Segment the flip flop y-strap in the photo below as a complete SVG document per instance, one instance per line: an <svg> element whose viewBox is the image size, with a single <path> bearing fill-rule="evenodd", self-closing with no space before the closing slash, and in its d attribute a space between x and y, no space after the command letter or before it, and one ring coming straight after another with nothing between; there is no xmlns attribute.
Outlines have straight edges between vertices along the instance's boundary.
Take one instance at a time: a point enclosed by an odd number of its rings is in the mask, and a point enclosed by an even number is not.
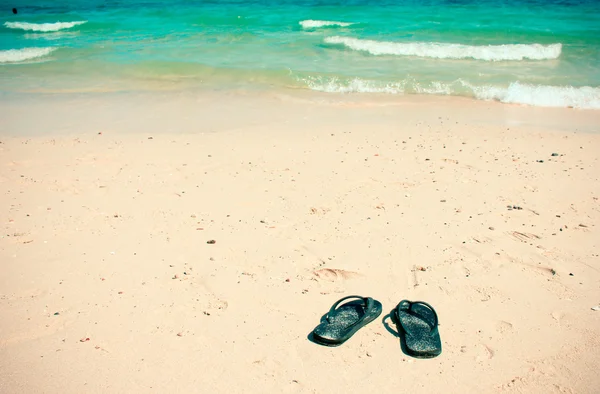
<svg viewBox="0 0 600 394"><path fill-rule="evenodd" d="M400 311L401 306L408 304L408 312L412 312L412 308L414 304L422 305L429 309L433 315L434 320L431 326L432 329L429 335L434 336L438 331L438 318L437 314L435 310L432 306L425 302L420 301L416 301L412 302L406 300L399 303L395 311L397 320L398 322L406 332L410 332L403 324L400 318ZM430 325L429 321L422 319L429 325Z"/></svg>
<svg viewBox="0 0 600 394"><path fill-rule="evenodd" d="M333 304L326 317L327 321L330 322L330 316L334 315L334 312L341 303L349 299L357 299L362 300L365 304L365 310L368 310L373 307L373 300L371 297L367 297L367 298L355 295L351 295L343 298L339 300L334 304ZM356 324L362 321L364 319L360 319L354 324ZM367 315L365 314L366 315L362 317L364 318Z"/></svg>

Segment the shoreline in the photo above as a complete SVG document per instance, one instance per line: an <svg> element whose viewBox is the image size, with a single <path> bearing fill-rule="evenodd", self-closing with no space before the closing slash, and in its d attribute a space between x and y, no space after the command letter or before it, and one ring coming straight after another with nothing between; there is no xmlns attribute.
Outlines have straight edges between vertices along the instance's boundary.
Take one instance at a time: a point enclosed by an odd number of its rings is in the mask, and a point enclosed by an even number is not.
<svg viewBox="0 0 600 394"><path fill-rule="evenodd" d="M453 118L455 122L512 127L526 127L550 130L595 133L600 132L600 111L568 108L550 108L511 104L452 96L414 95L391 96L386 94L337 94L290 89L277 91L269 90L177 91L66 93L30 93L0 97L0 107L6 121L0 124L0 135L7 136L58 135L108 131L127 133L134 131L147 133L176 132L192 133L199 132L212 132L245 127L249 123L254 125L299 120L298 114L302 113L309 120L334 122L336 115L348 108L360 109L370 121L412 122L425 121L432 117Z"/></svg>

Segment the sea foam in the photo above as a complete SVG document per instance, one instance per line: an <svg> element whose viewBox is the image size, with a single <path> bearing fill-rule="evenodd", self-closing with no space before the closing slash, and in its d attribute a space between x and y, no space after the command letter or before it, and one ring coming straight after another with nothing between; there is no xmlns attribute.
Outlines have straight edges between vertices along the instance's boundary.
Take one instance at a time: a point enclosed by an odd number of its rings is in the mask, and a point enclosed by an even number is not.
<svg viewBox="0 0 600 394"><path fill-rule="evenodd" d="M407 79L396 82L386 82L357 78L343 79L337 78L309 77L300 80L311 90L333 93L375 93L398 94L425 94L459 96L467 96L482 100L493 100L505 103L511 103L545 107L571 107L583 109L600 109L600 87L582 87L535 85L513 82L507 87L488 85L474 85L461 79L450 82L433 81L429 83L420 83L412 79Z"/></svg>
<svg viewBox="0 0 600 394"><path fill-rule="evenodd" d="M4 50L0 51L0 63L15 63L42 57L47 55L57 49L53 47L46 47L44 48L26 48L20 49Z"/></svg>
<svg viewBox="0 0 600 394"><path fill-rule="evenodd" d="M335 77L330 78L314 77L307 77L300 80L303 82L312 90L330 93L376 93L399 94L403 94L404 92L405 82L395 83L388 83L357 78L353 78L345 81Z"/></svg>
<svg viewBox="0 0 600 394"><path fill-rule="evenodd" d="M71 28L75 26L81 25L88 22L86 21L76 21L74 22L67 22L45 23L39 23L17 22L5 22L5 27L15 29L19 29L28 31L47 32L53 32Z"/></svg>
<svg viewBox="0 0 600 394"><path fill-rule="evenodd" d="M298 23L305 29L311 29L325 27L331 27L335 26L342 27L346 27L352 25L353 23L335 21L317 20L303 20Z"/></svg>
<svg viewBox="0 0 600 394"><path fill-rule="evenodd" d="M497 100L506 103L514 103L545 107L571 107L583 109L600 109L600 88L596 88L587 86L582 87L560 86L534 85L515 82L505 88L490 86L474 86L467 84L464 85L470 87L477 98L487 100Z"/></svg>
<svg viewBox="0 0 600 394"><path fill-rule="evenodd" d="M374 55L387 55L410 56L445 59L471 59L491 61L522 60L526 59L535 60L543 60L556 59L561 55L562 47L560 43L547 45L535 44L515 44L475 46L459 44L439 43L432 42L406 43L379 41L336 36L325 38L325 42L331 44L341 44L353 50L364 51Z"/></svg>

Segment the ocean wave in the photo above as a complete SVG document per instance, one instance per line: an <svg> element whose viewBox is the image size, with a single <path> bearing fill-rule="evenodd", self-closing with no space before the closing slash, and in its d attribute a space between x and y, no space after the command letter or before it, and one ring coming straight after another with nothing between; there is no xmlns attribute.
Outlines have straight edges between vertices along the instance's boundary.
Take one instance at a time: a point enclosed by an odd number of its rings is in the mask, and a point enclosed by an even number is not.
<svg viewBox="0 0 600 394"><path fill-rule="evenodd" d="M300 25L305 29L310 29L324 27L331 27L335 26L342 27L346 27L352 25L353 23L335 21L317 20L304 20L299 22Z"/></svg>
<svg viewBox="0 0 600 394"><path fill-rule="evenodd" d="M556 59L561 55L562 47L560 43L547 45L535 44L515 44L474 46L468 45L430 42L412 43L403 43L368 40L336 36L325 38L325 42L331 44L341 44L353 50L364 51L374 55L386 55L413 56L444 59L472 59L490 61L521 60L543 60Z"/></svg>
<svg viewBox="0 0 600 394"><path fill-rule="evenodd" d="M554 86L525 84L517 82L512 83L506 88L491 86L474 86L463 82L464 85L472 90L476 98L486 100L496 100L505 103L511 103L522 104L545 107L570 107L584 109L600 109L600 88L588 87Z"/></svg>
<svg viewBox="0 0 600 394"><path fill-rule="evenodd" d="M314 77L307 77L300 80L304 83L312 90L330 93L377 93L400 94L404 93L405 82L395 83L387 83L362 79L358 78L353 78L348 80L344 80L334 77L330 78Z"/></svg>
<svg viewBox="0 0 600 394"><path fill-rule="evenodd" d="M47 47L43 48L29 48L6 50L0 50L0 63L15 63L42 57L48 55L58 48L52 47Z"/></svg>
<svg viewBox="0 0 600 394"><path fill-rule="evenodd" d="M308 77L299 80L312 90L330 93L374 93L397 94L427 94L471 97L482 100L493 100L508 103L520 104L544 107L571 107L583 109L600 109L600 87L582 87L533 85L514 82L507 87L488 85L477 86L461 79L451 82L434 81L427 83L418 82L413 79L407 79L397 82L387 82L354 78L345 79L334 77Z"/></svg>
<svg viewBox="0 0 600 394"><path fill-rule="evenodd" d="M26 30L26 31L49 32L53 32L70 28L87 23L87 21L76 21L74 22L67 22L45 23L39 23L17 22L5 22L4 26L8 28Z"/></svg>

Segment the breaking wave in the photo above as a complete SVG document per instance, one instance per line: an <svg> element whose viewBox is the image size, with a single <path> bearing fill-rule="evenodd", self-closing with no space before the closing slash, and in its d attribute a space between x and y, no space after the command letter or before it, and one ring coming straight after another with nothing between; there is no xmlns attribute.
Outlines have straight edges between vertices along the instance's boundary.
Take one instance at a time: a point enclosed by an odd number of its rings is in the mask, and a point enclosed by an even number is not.
<svg viewBox="0 0 600 394"><path fill-rule="evenodd" d="M472 59L490 61L494 61L542 60L557 59L562 51L562 43L548 45L534 44L515 44L474 46L468 45L430 42L410 43L404 43L368 40L337 36L324 38L327 44L340 44L353 50L368 52L373 55L385 55L412 56L443 59Z"/></svg>
<svg viewBox="0 0 600 394"><path fill-rule="evenodd" d="M70 28L87 23L87 21L76 21L74 22L67 22L45 23L39 23L17 22L5 22L5 26L8 28L25 30L25 31L48 32L54 32Z"/></svg>
<svg viewBox="0 0 600 394"><path fill-rule="evenodd" d="M507 87L488 85L477 86L460 79L450 83L437 81L426 83L420 83L412 79L408 79L397 82L384 82L357 78L343 79L339 78L308 77L299 80L311 90L332 93L374 93L397 94L427 94L461 96L471 97L482 100L494 100L506 103L511 103L545 107L571 107L583 109L600 109L600 87L584 87L533 85L516 82L510 83Z"/></svg>
<svg viewBox="0 0 600 394"><path fill-rule="evenodd" d="M0 63L13 63L20 62L37 58L43 57L51 53L58 48L52 47L46 47L44 48L26 48L20 49L4 50L0 51Z"/></svg>
<svg viewBox="0 0 600 394"><path fill-rule="evenodd" d="M352 25L353 23L335 21L317 20L303 20L298 23L305 29L311 29L325 27L332 27L336 26L341 27L346 27Z"/></svg>

